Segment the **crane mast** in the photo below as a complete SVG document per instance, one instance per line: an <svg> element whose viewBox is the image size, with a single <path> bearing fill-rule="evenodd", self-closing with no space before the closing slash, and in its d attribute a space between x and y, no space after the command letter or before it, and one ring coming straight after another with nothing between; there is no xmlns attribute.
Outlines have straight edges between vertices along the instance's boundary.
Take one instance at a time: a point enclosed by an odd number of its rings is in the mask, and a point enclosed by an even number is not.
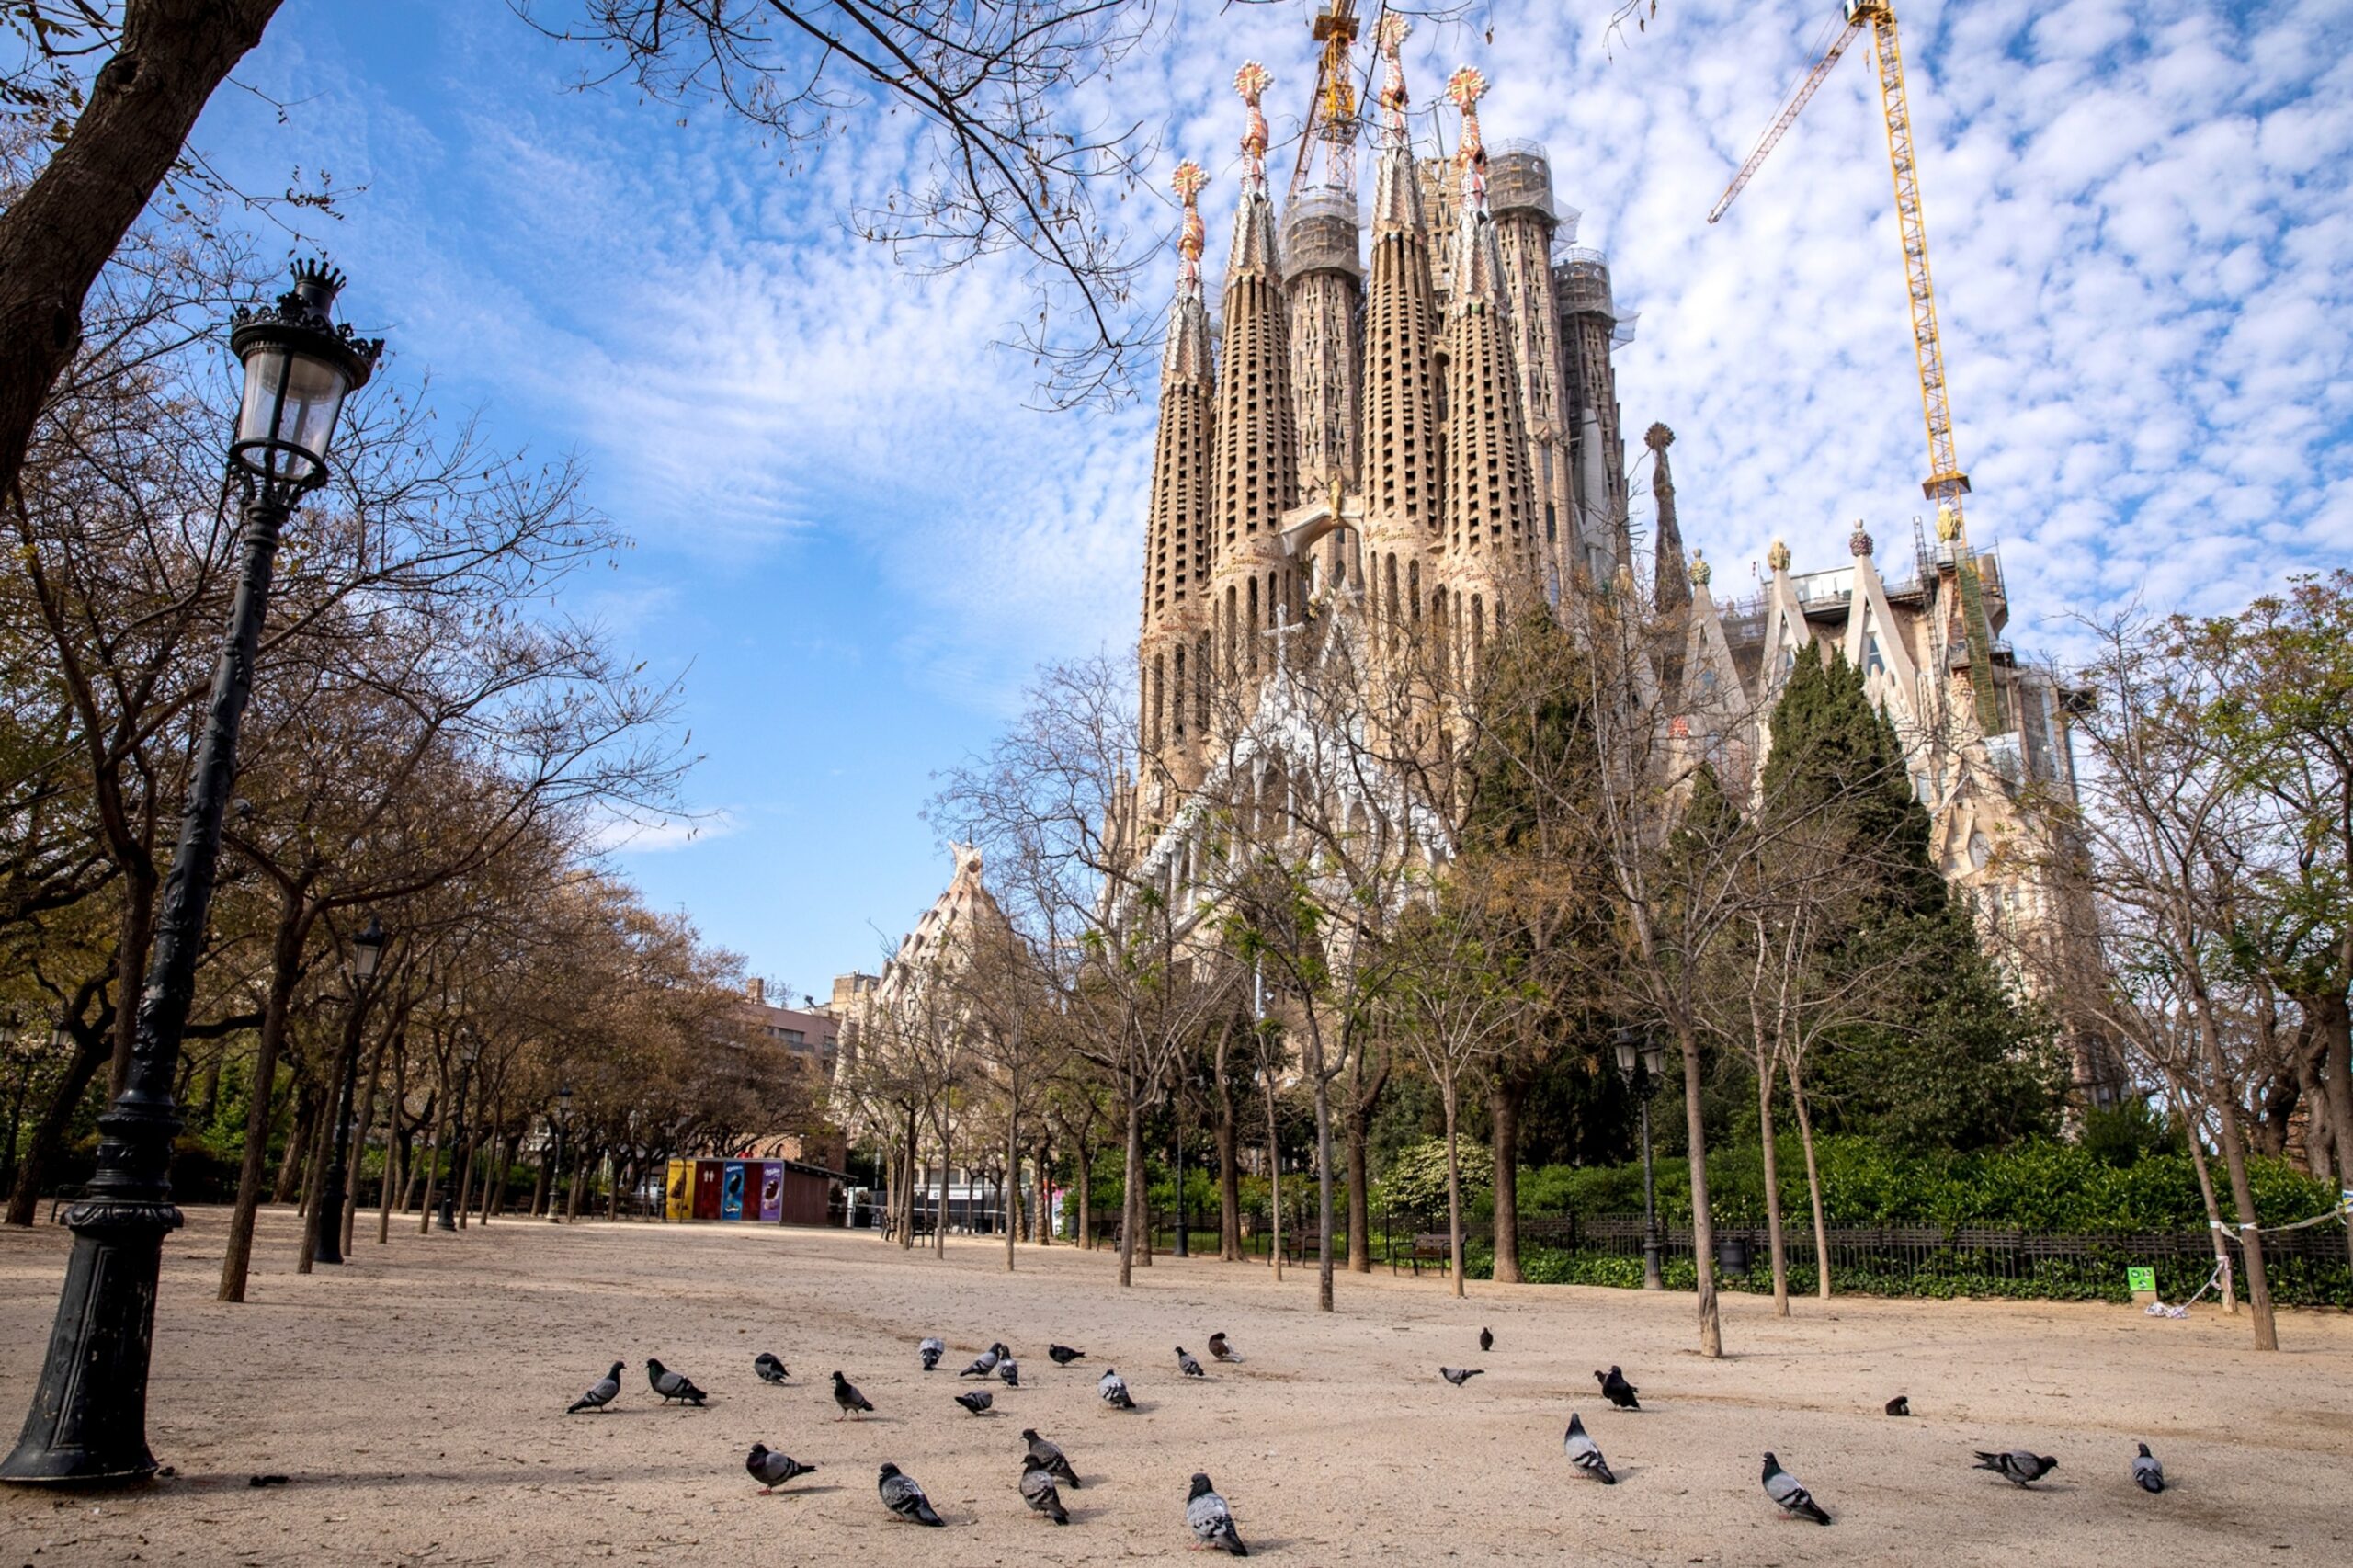
<svg viewBox="0 0 2353 1568"><path fill-rule="evenodd" d="M1832 68L1865 27L1870 28L1905 269L1909 307L1930 461L1923 493L1938 507L1940 530L1946 526L1941 513L1949 509L1957 530L1970 483L1957 458L1943 349L1938 320L1897 25L1891 0L1845 0L1845 26L1793 92L1709 215L1710 223L1719 221L1795 119Z"/></svg>
<svg viewBox="0 0 2353 1568"><path fill-rule="evenodd" d="M2007 730L2009 719L1990 666L1993 643L1983 584L1968 548L1962 498L1972 487L1957 456L1945 363L1935 299L1898 30L1892 0L1844 0L1844 26L1798 85L1708 216L1711 224L1721 219L1865 26L1870 28L1906 280L1908 303L1929 456L1929 472L1922 489L1936 509L1938 538L1952 550L1962 633L1971 653L1974 704L1980 727L1988 735Z"/></svg>
<svg viewBox="0 0 2353 1568"><path fill-rule="evenodd" d="M1312 37L1324 46L1319 53L1318 76L1306 126L1288 190L1288 199L1296 200L1308 183L1309 169L1321 146L1325 166L1324 185L1354 194L1356 190L1355 148L1361 128L1351 75L1350 47L1359 32L1355 0L1326 0L1326 7L1311 20Z"/></svg>

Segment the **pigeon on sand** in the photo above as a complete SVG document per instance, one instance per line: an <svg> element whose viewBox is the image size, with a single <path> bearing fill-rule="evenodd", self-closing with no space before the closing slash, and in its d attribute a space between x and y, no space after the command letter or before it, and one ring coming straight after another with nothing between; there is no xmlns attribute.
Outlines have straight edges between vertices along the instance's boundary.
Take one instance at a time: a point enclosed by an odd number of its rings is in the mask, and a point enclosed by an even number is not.
<svg viewBox="0 0 2353 1568"><path fill-rule="evenodd" d="M1017 1388L1019 1384L1019 1369L1017 1361L1008 1355L999 1361L996 1370L999 1379L1006 1386Z"/></svg>
<svg viewBox="0 0 2353 1568"><path fill-rule="evenodd" d="M984 1378L995 1372L999 1363L1007 1355L1005 1346L996 1343L958 1374L960 1378L976 1376Z"/></svg>
<svg viewBox="0 0 2353 1568"><path fill-rule="evenodd" d="M1212 1334L1208 1342L1208 1348L1212 1358L1220 1362L1241 1363L1245 1358L1231 1346L1224 1333L1221 1331Z"/></svg>
<svg viewBox="0 0 2353 1568"><path fill-rule="evenodd" d="M1908 1417L1911 1414L1908 1403L1908 1395L1899 1394L1887 1403L1884 1408L1887 1415L1893 1417Z"/></svg>
<svg viewBox="0 0 2353 1568"><path fill-rule="evenodd" d="M1132 1411L1136 1408L1126 1383L1114 1369L1107 1369L1098 1381L1098 1394L1105 1403L1118 1409Z"/></svg>
<svg viewBox="0 0 2353 1568"><path fill-rule="evenodd" d="M1832 1522L1830 1516L1819 1506L1804 1485L1779 1466L1776 1454L1768 1451L1763 1457L1762 1483L1768 1496L1790 1515L1809 1519L1817 1524L1826 1526Z"/></svg>
<svg viewBox="0 0 2353 1568"><path fill-rule="evenodd" d="M1051 1518L1056 1526L1066 1526L1070 1521L1069 1514L1060 1499L1054 1478L1050 1472L1032 1464L1026 1464L1018 1482L1019 1491L1029 1508Z"/></svg>
<svg viewBox="0 0 2353 1568"><path fill-rule="evenodd" d="M2059 1461L2053 1457L2037 1455L2029 1450L2020 1449L2003 1452L1975 1451L1975 1468L1984 1469L1998 1473L2017 1486L2026 1488L2057 1467Z"/></svg>
<svg viewBox="0 0 2353 1568"><path fill-rule="evenodd" d="M1474 1377L1483 1374L1483 1369L1461 1369L1441 1366L1439 1369L1441 1376L1450 1384L1460 1387Z"/></svg>
<svg viewBox="0 0 2353 1568"><path fill-rule="evenodd" d="M2143 1441L2137 1445L2138 1452L2131 1465L2133 1479L2142 1489L2152 1494L2160 1494L2166 1488L2161 1462L2152 1454L2148 1445Z"/></svg>
<svg viewBox="0 0 2353 1568"><path fill-rule="evenodd" d="M1178 1368L1183 1375L1194 1378L1203 1378L1206 1374L1201 1363L1181 1346L1175 1348Z"/></svg>
<svg viewBox="0 0 2353 1568"><path fill-rule="evenodd" d="M1609 1485L1616 1485L1616 1478L1597 1446L1586 1431L1577 1414L1573 1412L1564 1437L1564 1449L1570 1461L1583 1471Z"/></svg>
<svg viewBox="0 0 2353 1568"><path fill-rule="evenodd" d="M993 1394L987 1390L975 1390L965 1392L954 1396L954 1402L967 1409L972 1415L979 1415L987 1412L993 1404Z"/></svg>
<svg viewBox="0 0 2353 1568"><path fill-rule="evenodd" d="M763 1381L772 1384L782 1384L789 1379L789 1370L779 1358L770 1352L762 1352L755 1358L754 1367L756 1373Z"/></svg>
<svg viewBox="0 0 2353 1568"><path fill-rule="evenodd" d="M833 1396L842 1415L854 1415L860 1412L872 1412L875 1408L856 1386L850 1383L838 1369L832 1373L833 1384Z"/></svg>
<svg viewBox="0 0 2353 1568"><path fill-rule="evenodd" d="M1249 1551L1237 1534L1229 1506L1214 1489L1207 1473L1196 1472L1191 1478L1186 1511L1187 1521L1200 1544L1221 1550L1238 1557L1246 1557Z"/></svg>
<svg viewBox="0 0 2353 1568"><path fill-rule="evenodd" d="M1059 1366L1066 1366L1074 1361L1084 1358L1086 1352L1058 1344L1049 1346L1048 1357Z"/></svg>
<svg viewBox="0 0 2353 1568"><path fill-rule="evenodd" d="M936 1336L923 1338L918 1347L923 1370L927 1372L936 1369L945 1351L946 1346L943 1340Z"/></svg>
<svg viewBox="0 0 2353 1568"><path fill-rule="evenodd" d="M654 1391L666 1403L675 1401L693 1403L699 1407L703 1405L709 1396L684 1375L668 1370L658 1359L648 1358L645 1365L650 1383Z"/></svg>
<svg viewBox="0 0 2353 1568"><path fill-rule="evenodd" d="M878 1491L884 1505L898 1517L928 1527L943 1527L945 1522L931 1506L921 1485L912 1478L903 1473L895 1464L885 1462L879 1468Z"/></svg>
<svg viewBox="0 0 2353 1568"><path fill-rule="evenodd" d="M1482 1326L1479 1336L1479 1346L1483 1353L1492 1352L1495 1341L1491 1329Z"/></svg>
<svg viewBox="0 0 2353 1568"><path fill-rule="evenodd" d="M747 1472L762 1484L763 1494L772 1493L775 1488L799 1476L813 1472L815 1466L798 1462L781 1452L769 1449L764 1443L754 1442L745 1463Z"/></svg>
<svg viewBox="0 0 2353 1568"><path fill-rule="evenodd" d="M1639 1410L1636 1387L1626 1381L1618 1366L1612 1365L1606 1374L1597 1370L1594 1374L1605 1397L1620 1409Z"/></svg>
<svg viewBox="0 0 2353 1568"><path fill-rule="evenodd" d="M585 1410L600 1410L610 1403L618 1395L625 1363L616 1360L606 1375L587 1390L567 1408L567 1415Z"/></svg>
<svg viewBox="0 0 2353 1568"><path fill-rule="evenodd" d="M1027 1445L1027 1461L1029 1466L1045 1471L1054 1479L1075 1489L1080 1487L1080 1480L1062 1449L1051 1440L1043 1438L1034 1428L1024 1428L1021 1435Z"/></svg>

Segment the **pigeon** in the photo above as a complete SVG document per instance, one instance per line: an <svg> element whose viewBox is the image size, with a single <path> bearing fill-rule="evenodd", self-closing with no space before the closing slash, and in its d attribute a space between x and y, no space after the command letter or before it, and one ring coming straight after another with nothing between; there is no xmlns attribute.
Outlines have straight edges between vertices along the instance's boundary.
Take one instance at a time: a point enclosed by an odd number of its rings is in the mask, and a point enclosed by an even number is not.
<svg viewBox="0 0 2353 1568"><path fill-rule="evenodd" d="M1762 1483L1768 1496L1789 1514L1825 1526L1832 1522L1831 1517L1815 1503L1807 1488L1781 1468L1774 1453L1767 1452L1763 1458Z"/></svg>
<svg viewBox="0 0 2353 1568"><path fill-rule="evenodd" d="M1176 1346L1176 1353L1179 1370L1185 1376L1196 1378L1205 1378L1205 1371L1199 1361L1182 1346Z"/></svg>
<svg viewBox="0 0 2353 1568"><path fill-rule="evenodd" d="M1186 1511L1187 1520L1200 1544L1212 1547L1245 1558L1249 1552L1236 1532L1231 1512L1224 1499L1215 1492L1207 1473L1196 1472L1191 1479Z"/></svg>
<svg viewBox="0 0 2353 1568"><path fill-rule="evenodd" d="M1483 1353L1492 1352L1494 1345L1494 1335L1489 1328L1483 1326L1479 1335L1479 1346Z"/></svg>
<svg viewBox="0 0 2353 1568"><path fill-rule="evenodd" d="M1441 1366L1439 1369L1441 1375L1447 1381L1455 1386L1461 1386L1472 1378L1483 1374L1483 1369L1461 1369Z"/></svg>
<svg viewBox="0 0 2353 1568"><path fill-rule="evenodd" d="M703 1405L708 1396L686 1376L667 1370L658 1359L648 1358L645 1365L651 1387L665 1403L675 1401L690 1403L699 1407Z"/></svg>
<svg viewBox="0 0 2353 1568"><path fill-rule="evenodd" d="M2152 1494L2160 1494L2166 1488L2161 1463L2151 1452L2147 1443L2138 1443L2138 1453L2131 1465L2133 1479L2142 1489Z"/></svg>
<svg viewBox="0 0 2353 1568"><path fill-rule="evenodd" d="M1075 1360L1083 1358L1086 1353L1080 1350L1057 1344L1049 1346L1048 1355L1058 1366L1066 1366Z"/></svg>
<svg viewBox="0 0 2353 1568"><path fill-rule="evenodd" d="M1019 1369L1017 1360L1008 1356L1000 1361L996 1369L999 1379L1006 1386L1016 1388L1019 1387Z"/></svg>
<svg viewBox="0 0 2353 1568"><path fill-rule="evenodd" d="M850 1415L860 1412L872 1412L875 1408L866 1397L837 1370L833 1373L833 1396L842 1414Z"/></svg>
<svg viewBox="0 0 2353 1568"><path fill-rule="evenodd" d="M814 1471L815 1466L798 1462L781 1452L769 1449L764 1443L754 1442L745 1461L745 1469L754 1479L762 1483L764 1494L799 1476Z"/></svg>
<svg viewBox="0 0 2353 1568"><path fill-rule="evenodd" d="M1972 1467L1993 1471L2023 1489L2059 1465L2055 1457L2040 1456L2022 1449L2004 1452L1975 1451L1976 1464Z"/></svg>
<svg viewBox="0 0 2353 1568"><path fill-rule="evenodd" d="M1133 1411L1136 1407L1126 1383L1114 1369L1107 1369L1098 1381L1098 1394L1107 1404L1118 1409Z"/></svg>
<svg viewBox="0 0 2353 1568"><path fill-rule="evenodd" d="M1021 1495L1031 1509L1051 1518L1056 1526L1064 1526L1070 1522L1070 1516L1060 1499L1053 1474L1029 1463L1023 1470L1018 1483Z"/></svg>
<svg viewBox="0 0 2353 1568"><path fill-rule="evenodd" d="M959 1377L986 1377L995 1371L1006 1354L1003 1345L994 1345L959 1373Z"/></svg>
<svg viewBox="0 0 2353 1568"><path fill-rule="evenodd" d="M789 1379L789 1370L779 1358L768 1352L762 1352L755 1358L754 1369L756 1374L763 1381L772 1384L782 1384Z"/></svg>
<svg viewBox="0 0 2353 1568"><path fill-rule="evenodd" d="M1905 1417L1911 1415L1906 1395L1899 1394L1888 1402L1884 1408L1887 1415L1894 1417Z"/></svg>
<svg viewBox="0 0 2353 1568"><path fill-rule="evenodd" d="M1241 1363L1245 1358L1230 1346L1223 1332L1220 1331L1212 1334L1208 1342L1208 1347L1212 1358L1220 1362Z"/></svg>
<svg viewBox="0 0 2353 1568"><path fill-rule="evenodd" d="M566 1415L586 1410L600 1410L611 1403L620 1392L620 1377L626 1363L615 1361L605 1376L593 1385L567 1408Z"/></svg>
<svg viewBox="0 0 2353 1568"><path fill-rule="evenodd" d="M878 1490L883 1504L897 1517L928 1527L943 1527L945 1522L933 1508L920 1484L902 1472L895 1464L885 1462L879 1469Z"/></svg>
<svg viewBox="0 0 2353 1568"><path fill-rule="evenodd" d="M918 1346L923 1370L927 1372L936 1369L945 1351L944 1340L935 1336L923 1339Z"/></svg>
<svg viewBox="0 0 2353 1568"><path fill-rule="evenodd" d="M1586 1433L1578 1415L1573 1412L1564 1437L1564 1449L1568 1458L1577 1468L1606 1484L1614 1485L1617 1480L1597 1446Z"/></svg>
<svg viewBox="0 0 2353 1568"><path fill-rule="evenodd" d="M1056 1480L1076 1489L1080 1488L1080 1480L1061 1449L1050 1440L1042 1438L1034 1428L1024 1428L1021 1435L1028 1446L1027 1456L1029 1466L1044 1471Z"/></svg>
<svg viewBox="0 0 2353 1568"><path fill-rule="evenodd" d="M966 1391L953 1397L955 1402L975 1415L985 1414L993 1405L993 1394L987 1390Z"/></svg>
<svg viewBox="0 0 2353 1568"><path fill-rule="evenodd" d="M1606 1374L1599 1371L1594 1373L1604 1395L1619 1409L1640 1410L1637 1399L1638 1389L1624 1380L1620 1367L1613 1365Z"/></svg>

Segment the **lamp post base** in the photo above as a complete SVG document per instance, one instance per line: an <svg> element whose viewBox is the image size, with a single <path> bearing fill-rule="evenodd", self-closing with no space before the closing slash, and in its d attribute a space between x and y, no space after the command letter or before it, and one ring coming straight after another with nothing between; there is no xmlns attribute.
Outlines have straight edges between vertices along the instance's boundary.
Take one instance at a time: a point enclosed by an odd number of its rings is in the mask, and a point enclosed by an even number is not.
<svg viewBox="0 0 2353 1568"><path fill-rule="evenodd" d="M1649 1290L1663 1290L1664 1287L1660 1258L1661 1249L1658 1240L1654 1236L1646 1236L1643 1245L1643 1289Z"/></svg>
<svg viewBox="0 0 2353 1568"><path fill-rule="evenodd" d="M43 1369L18 1444L0 1465L0 1482L30 1485L110 1485L145 1481L159 1468L145 1441L147 1375L163 1237L184 1223L182 1212L170 1202L100 1198L75 1203L64 1221L75 1237Z"/></svg>

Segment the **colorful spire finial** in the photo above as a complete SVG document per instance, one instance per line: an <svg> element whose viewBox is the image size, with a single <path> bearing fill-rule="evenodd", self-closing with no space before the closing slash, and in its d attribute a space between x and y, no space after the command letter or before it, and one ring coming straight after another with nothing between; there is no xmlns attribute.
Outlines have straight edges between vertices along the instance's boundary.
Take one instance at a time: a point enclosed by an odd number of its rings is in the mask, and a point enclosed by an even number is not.
<svg viewBox="0 0 2353 1568"><path fill-rule="evenodd" d="M1483 74L1472 65L1460 66L1449 78L1445 91L1462 115L1463 126L1456 160L1466 176L1466 200L1483 207L1485 193L1485 157L1476 106L1489 86Z"/></svg>
<svg viewBox="0 0 2353 1568"><path fill-rule="evenodd" d="M1407 135L1406 110L1410 101L1400 55L1403 44L1412 32L1409 18L1396 12L1385 12L1376 33L1376 43L1386 67L1384 85L1379 97L1385 112L1388 131L1400 142Z"/></svg>
<svg viewBox="0 0 2353 1568"><path fill-rule="evenodd" d="M1695 588L1706 589L1711 579L1711 564L1705 559L1703 551L1695 550L1688 569L1688 579Z"/></svg>
<svg viewBox="0 0 2353 1568"><path fill-rule="evenodd" d="M1208 176L1197 162L1188 159L1178 164L1172 176L1172 187L1183 204L1184 213L1178 244L1180 255L1180 279L1188 284L1197 284L1199 277L1199 262L1205 244L1205 230L1198 206L1198 196L1208 182Z"/></svg>
<svg viewBox="0 0 2353 1568"><path fill-rule="evenodd" d="M1959 539L1961 529L1960 517L1949 502L1940 503L1938 510L1936 525L1938 540L1945 543L1952 543Z"/></svg>
<svg viewBox="0 0 2353 1568"><path fill-rule="evenodd" d="M1858 519L1850 535L1848 542L1851 555L1862 557L1872 555L1874 548L1874 540L1862 519Z"/></svg>
<svg viewBox="0 0 2353 1568"><path fill-rule="evenodd" d="M1777 539L1772 541L1768 552L1767 562L1769 569L1777 574L1786 572L1791 562L1791 554L1785 541Z"/></svg>
<svg viewBox="0 0 2353 1568"><path fill-rule="evenodd" d="M1261 183L1264 179L1264 155L1269 144L1268 128L1260 106L1261 97L1272 84L1271 75L1260 62L1248 60L1236 71L1233 88L1248 108L1248 119L1240 145L1245 158L1245 179Z"/></svg>

